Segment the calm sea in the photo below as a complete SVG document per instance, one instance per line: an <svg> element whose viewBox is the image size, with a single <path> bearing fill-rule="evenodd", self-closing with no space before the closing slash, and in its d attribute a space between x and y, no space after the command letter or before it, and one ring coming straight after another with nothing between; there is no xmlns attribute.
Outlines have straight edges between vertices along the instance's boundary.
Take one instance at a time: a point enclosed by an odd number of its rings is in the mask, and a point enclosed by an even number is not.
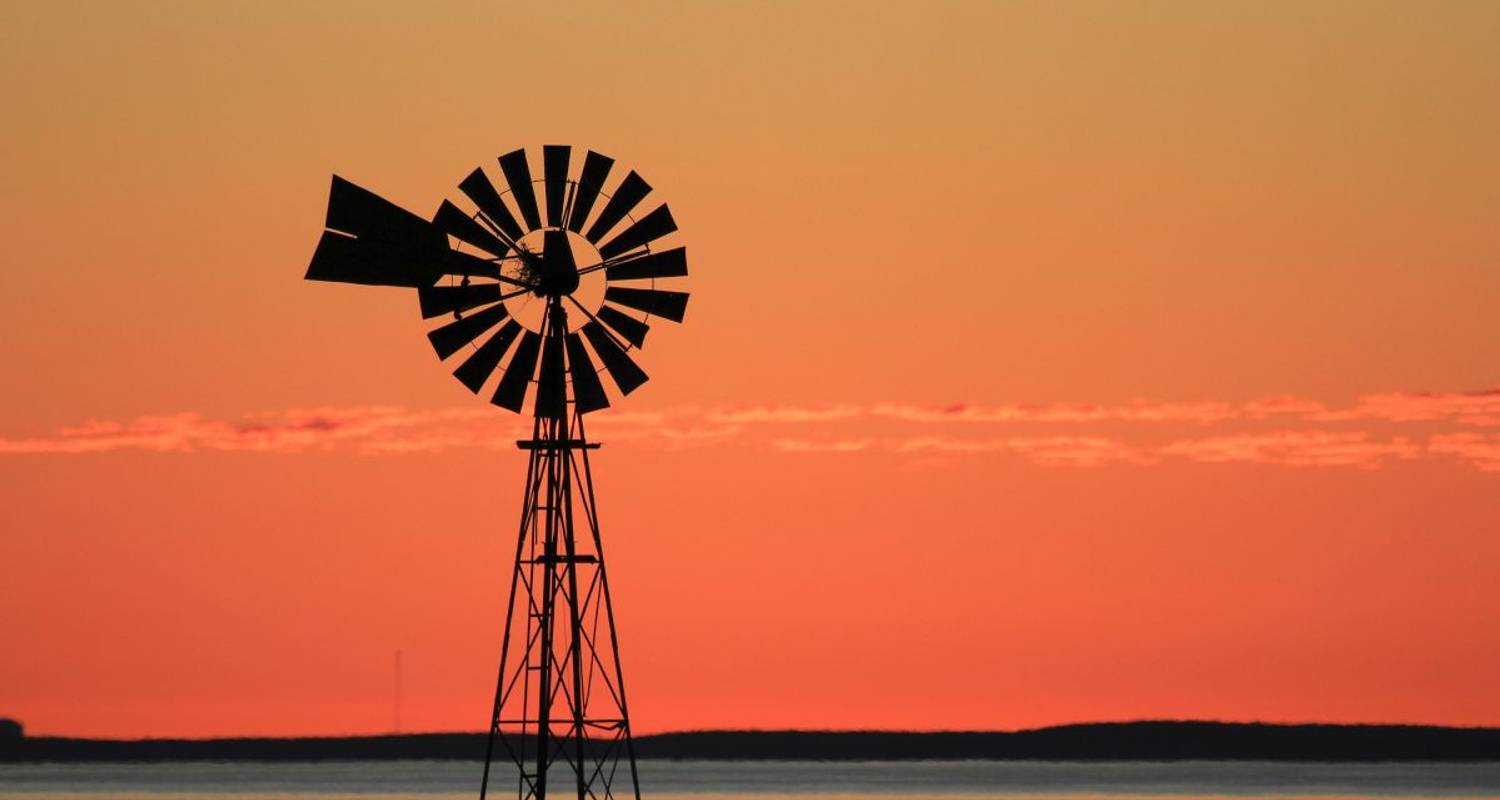
<svg viewBox="0 0 1500 800"><path fill-rule="evenodd" d="M1384 764L1368 765L1219 762L1144 763L986 762L780 762L646 761L640 767L644 795L692 795L698 800L713 798L850 798L931 797L1003 798L1045 795L1049 798L1361 797L1500 797L1500 764ZM479 770L476 764L450 761L397 761L389 762L81 764L0 764L0 798L136 798L154 800L222 795L254 800L287 799L475 797ZM513 788L491 784L493 798L514 797Z"/></svg>

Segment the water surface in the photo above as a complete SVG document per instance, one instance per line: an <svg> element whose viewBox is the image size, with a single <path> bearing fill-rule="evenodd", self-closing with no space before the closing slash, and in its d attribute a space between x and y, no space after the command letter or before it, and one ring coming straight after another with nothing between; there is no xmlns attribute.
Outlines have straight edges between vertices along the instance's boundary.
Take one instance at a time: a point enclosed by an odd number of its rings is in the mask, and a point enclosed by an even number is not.
<svg viewBox="0 0 1500 800"><path fill-rule="evenodd" d="M1095 763L1019 761L825 762L642 761L640 767L643 795L691 795L696 800L803 798L822 800L905 797L1021 798L1041 795L1049 798L1376 797L1500 797L1500 764L1315 764L1263 762L1117 762ZM461 761L299 762L295 763L187 762L108 764L0 764L0 797L6 798L161 800L207 796L232 796L241 800L308 800L476 797L479 765ZM491 797L515 797L514 783L492 782Z"/></svg>

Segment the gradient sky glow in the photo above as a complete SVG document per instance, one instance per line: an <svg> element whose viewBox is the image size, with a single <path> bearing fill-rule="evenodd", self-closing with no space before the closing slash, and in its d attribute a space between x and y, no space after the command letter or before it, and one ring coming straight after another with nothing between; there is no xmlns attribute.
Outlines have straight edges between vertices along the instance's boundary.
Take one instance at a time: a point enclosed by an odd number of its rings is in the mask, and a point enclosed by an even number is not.
<svg viewBox="0 0 1500 800"><path fill-rule="evenodd" d="M635 727L641 732L707 727L1001 728L1144 717L1500 724L1500 64L1500 3L1477 2L760 3L628 3L0 3L0 73L5 91L0 207L6 239L0 415L0 711L39 733L134 737L387 732L392 726L392 655L403 651L405 730L482 729L488 713L524 457L506 446L516 420L469 395L431 354L412 292L304 283L333 171L426 214L472 169L515 147L566 142L599 150L640 171L672 205L694 271L686 325L656 332L641 361L654 380L590 426L606 444L595 464Z"/></svg>

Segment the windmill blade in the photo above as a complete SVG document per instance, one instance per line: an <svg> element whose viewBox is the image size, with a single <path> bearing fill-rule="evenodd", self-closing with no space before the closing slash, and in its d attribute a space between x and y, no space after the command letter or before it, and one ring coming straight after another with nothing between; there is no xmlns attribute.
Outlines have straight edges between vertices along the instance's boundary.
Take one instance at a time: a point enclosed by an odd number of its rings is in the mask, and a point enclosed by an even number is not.
<svg viewBox="0 0 1500 800"><path fill-rule="evenodd" d="M564 347L562 337L549 332L543 344L541 366L538 378L538 386L534 410L535 416L553 418L560 417L566 414L566 388L564 362Z"/></svg>
<svg viewBox="0 0 1500 800"><path fill-rule="evenodd" d="M581 330L601 360L622 394L628 394L647 381L649 376L609 337L609 335L597 321L589 321Z"/></svg>
<svg viewBox="0 0 1500 800"><path fill-rule="evenodd" d="M497 303L470 315L430 331L427 335L440 359L445 359L509 316L504 303Z"/></svg>
<svg viewBox="0 0 1500 800"><path fill-rule="evenodd" d="M524 148L515 150L500 157L499 162L510 188L512 196L526 223L528 231L535 230L541 227L536 198L525 150Z"/></svg>
<svg viewBox="0 0 1500 800"><path fill-rule="evenodd" d="M487 283L483 284L453 285L420 287L419 292L419 300L423 319L453 313L489 303L498 302L501 298L500 285Z"/></svg>
<svg viewBox="0 0 1500 800"><path fill-rule="evenodd" d="M398 244L416 249L431 247L438 242L437 233L425 219L381 197L334 174L331 183L329 201L325 223L327 228L367 239Z"/></svg>
<svg viewBox="0 0 1500 800"><path fill-rule="evenodd" d="M667 205L663 204L630 226L613 239L599 248L601 257L608 259L638 248L677 230L677 226Z"/></svg>
<svg viewBox="0 0 1500 800"><path fill-rule="evenodd" d="M595 244L635 207L651 189L650 185L633 170L627 175L603 209L593 225L589 229L586 237L590 242Z"/></svg>
<svg viewBox="0 0 1500 800"><path fill-rule="evenodd" d="M568 171L571 148L565 145L545 145L543 149L544 167L544 183L546 191L546 203L547 223L549 227L562 227Z"/></svg>
<svg viewBox="0 0 1500 800"><path fill-rule="evenodd" d="M646 254L637 258L610 264L606 268L606 279L610 281L623 280L683 277L688 275L685 248L679 247L668 250Z"/></svg>
<svg viewBox="0 0 1500 800"><path fill-rule="evenodd" d="M614 162L612 158L590 151L586 155L571 209L568 214L568 229L577 234L586 221L600 192Z"/></svg>
<svg viewBox="0 0 1500 800"><path fill-rule="evenodd" d="M649 289L637 289L612 286L606 288L604 299L608 302L612 302L678 322L682 322L689 294L683 292Z"/></svg>
<svg viewBox="0 0 1500 800"><path fill-rule="evenodd" d="M467 214L445 199L434 217L433 224L443 232L499 258L505 257L514 246L512 242L504 241Z"/></svg>
<svg viewBox="0 0 1500 800"><path fill-rule="evenodd" d="M504 326L477 349L452 373L472 392L477 394L489 376L493 373L510 344L522 330L521 326L513 320L508 320Z"/></svg>
<svg viewBox="0 0 1500 800"><path fill-rule="evenodd" d="M324 231L305 274L305 279L356 284L421 288L432 285L444 272L442 254L431 250L421 250L380 241L354 238L332 231Z"/></svg>
<svg viewBox="0 0 1500 800"><path fill-rule="evenodd" d="M596 369L586 350L579 334L571 333L566 336L566 345L576 410L581 414L609 407L609 403Z"/></svg>
<svg viewBox="0 0 1500 800"><path fill-rule="evenodd" d="M635 347L642 347L649 328L645 323L620 311L614 307L606 305L599 308L595 316Z"/></svg>
<svg viewBox="0 0 1500 800"><path fill-rule="evenodd" d="M459 184L459 188L484 215L512 241L520 238L524 233L490 181L481 168L477 168Z"/></svg>
<svg viewBox="0 0 1500 800"><path fill-rule="evenodd" d="M496 405L518 413L522 410L527 388L534 372L542 337L528 330L524 334L502 377L491 402Z"/></svg>

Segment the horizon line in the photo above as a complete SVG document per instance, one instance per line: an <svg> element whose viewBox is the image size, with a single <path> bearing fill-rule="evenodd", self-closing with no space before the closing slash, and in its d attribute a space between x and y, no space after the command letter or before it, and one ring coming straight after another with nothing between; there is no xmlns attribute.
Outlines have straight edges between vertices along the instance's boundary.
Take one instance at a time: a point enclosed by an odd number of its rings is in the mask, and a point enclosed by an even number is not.
<svg viewBox="0 0 1500 800"><path fill-rule="evenodd" d="M1069 722L1017 728L774 728L752 727L698 728L675 729L631 734L636 739L667 736L721 734L782 734L973 735L1012 735L1063 729L1140 725L1190 725L1285 728L1325 727L1330 728L1404 728L1476 731L1500 731L1500 723L1467 725L1442 723L1396 722L1282 721L1198 718L1145 717L1126 719ZM476 730L429 730L323 734L237 734L194 736L157 736L111 737L23 732L24 740L57 739L106 742L163 742L167 741L200 742L221 741L379 739L432 736L483 736L487 731Z"/></svg>

